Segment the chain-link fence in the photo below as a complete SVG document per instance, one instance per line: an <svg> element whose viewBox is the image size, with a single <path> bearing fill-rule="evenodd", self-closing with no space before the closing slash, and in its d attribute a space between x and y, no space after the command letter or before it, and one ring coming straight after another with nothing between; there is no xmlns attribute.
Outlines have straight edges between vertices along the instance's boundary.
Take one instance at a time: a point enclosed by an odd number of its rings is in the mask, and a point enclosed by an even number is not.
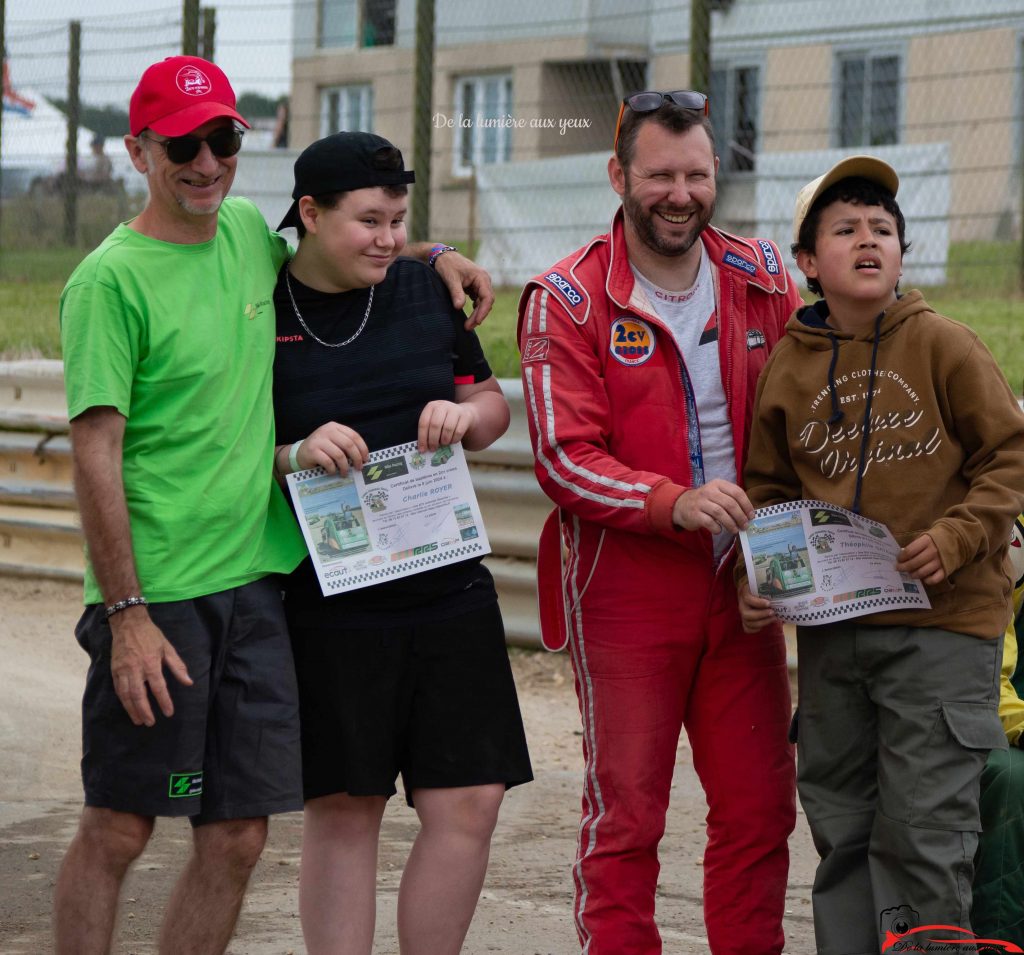
<svg viewBox="0 0 1024 955"><path fill-rule="evenodd" d="M675 0L435 0L435 41L430 74L417 77L417 44L426 40L417 29L416 0L227 0L199 17L197 42L226 68L256 127L247 138L234 191L254 197L272 223L288 204L291 159L309 141L337 129L372 128L413 156L417 94L429 89L429 143L430 203L430 237L469 245L502 283L515 285L604 229L617 204L605 174L619 100L637 88L677 89L690 85L690 4ZM709 91L721 162L717 224L788 245L792 204L797 189L840 155L870 150L891 160L904 178L900 194L914 246L907 260L907 281L967 289L1002 299L1021 317L1021 226L1024 197L1024 9L1019 0L966 0L956 5L917 0L839 4L829 0L692 0L711 7ZM130 166L120 141L130 89L146 64L182 49L187 3L154 7L136 0L130 14L82 15L80 40L78 217L70 234L64 212L71 0L6 0L1 249L75 241L88 246L137 206L143 180ZM108 135L102 148L110 162L103 187L89 183L96 159L93 132Z"/></svg>

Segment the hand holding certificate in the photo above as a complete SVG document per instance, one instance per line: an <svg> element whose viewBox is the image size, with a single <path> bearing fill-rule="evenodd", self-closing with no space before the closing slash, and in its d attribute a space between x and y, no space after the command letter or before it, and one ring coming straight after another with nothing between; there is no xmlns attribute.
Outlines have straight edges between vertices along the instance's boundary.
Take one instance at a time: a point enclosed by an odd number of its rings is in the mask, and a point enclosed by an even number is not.
<svg viewBox="0 0 1024 955"><path fill-rule="evenodd" d="M286 479L305 540L325 596L371 585L491 552L461 444L443 445L435 451L419 451L415 442L373 452L362 470L352 469L347 476L328 474L320 467L289 474Z"/></svg>
<svg viewBox="0 0 1024 955"><path fill-rule="evenodd" d="M928 609L931 605L922 583L894 569L900 548L886 526L834 505L816 501L798 501L756 510L754 520L739 534L751 593L769 599L777 619L811 626L887 610L916 607Z"/></svg>

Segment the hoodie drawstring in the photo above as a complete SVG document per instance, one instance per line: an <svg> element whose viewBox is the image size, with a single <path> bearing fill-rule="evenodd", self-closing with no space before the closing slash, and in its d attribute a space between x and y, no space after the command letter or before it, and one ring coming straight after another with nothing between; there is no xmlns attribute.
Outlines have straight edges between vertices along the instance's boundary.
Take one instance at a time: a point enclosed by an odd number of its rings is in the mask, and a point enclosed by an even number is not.
<svg viewBox="0 0 1024 955"><path fill-rule="evenodd" d="M831 344L831 359L828 372L828 377L832 411L828 421L828 425L833 425L839 422L844 416L840 406L836 387L834 374L838 360L839 350L838 341L832 332L829 332L828 337Z"/></svg>
<svg viewBox="0 0 1024 955"><path fill-rule="evenodd" d="M876 372L876 362L879 343L881 323L885 315L884 311L876 318L866 404L864 418L862 426L862 435L854 498L851 509L853 513L859 514L861 492L871 425L871 412ZM833 339L833 367L835 362L836 346ZM830 380L832 376L830 371Z"/></svg>

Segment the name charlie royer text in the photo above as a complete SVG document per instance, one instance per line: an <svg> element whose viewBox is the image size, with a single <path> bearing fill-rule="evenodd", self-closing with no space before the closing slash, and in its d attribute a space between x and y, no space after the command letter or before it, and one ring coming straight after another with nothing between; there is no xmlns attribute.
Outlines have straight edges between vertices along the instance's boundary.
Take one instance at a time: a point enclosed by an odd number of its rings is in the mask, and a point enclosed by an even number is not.
<svg viewBox="0 0 1024 955"><path fill-rule="evenodd" d="M537 128L558 128L560 135L565 135L567 129L589 129L592 121L588 118L566 118L536 117L529 119L516 118L510 114L496 117L485 117L479 114L474 117L468 117L461 113L454 117L450 117L444 113L438 112L433 115L433 124L435 128L499 128L514 129Z"/></svg>

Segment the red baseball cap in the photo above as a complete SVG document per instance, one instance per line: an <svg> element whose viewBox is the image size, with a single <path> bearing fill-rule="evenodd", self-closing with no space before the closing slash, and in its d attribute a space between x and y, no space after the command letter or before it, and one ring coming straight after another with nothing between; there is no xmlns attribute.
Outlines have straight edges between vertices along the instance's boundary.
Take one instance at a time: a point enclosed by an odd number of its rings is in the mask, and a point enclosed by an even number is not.
<svg viewBox="0 0 1024 955"><path fill-rule="evenodd" d="M143 74L131 98L129 113L131 135L137 136L146 128L168 137L186 135L211 120L223 117L234 119L248 128L250 124L235 110L236 97L227 77L219 67L203 58L192 56L171 56L149 67Z"/></svg>

